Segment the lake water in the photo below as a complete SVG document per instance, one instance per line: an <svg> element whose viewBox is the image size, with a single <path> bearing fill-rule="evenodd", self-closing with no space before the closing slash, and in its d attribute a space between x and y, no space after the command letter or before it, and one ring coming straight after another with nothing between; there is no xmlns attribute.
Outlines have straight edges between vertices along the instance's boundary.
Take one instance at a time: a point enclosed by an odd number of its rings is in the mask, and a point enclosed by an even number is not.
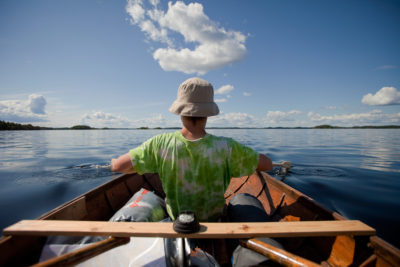
<svg viewBox="0 0 400 267"><path fill-rule="evenodd" d="M274 162L291 161L293 167L284 182L313 198L328 208L336 211L350 219L359 219L377 229L378 235L400 248L400 233L398 229L400 222L400 130L393 129L235 129L207 130L212 134L231 137L261 153L267 154ZM103 166L109 163L112 157L116 157L155 135L163 132L163 130L55 130L51 131L0 131L0 229L22 219L33 219L69 200L111 179L115 175Z"/></svg>

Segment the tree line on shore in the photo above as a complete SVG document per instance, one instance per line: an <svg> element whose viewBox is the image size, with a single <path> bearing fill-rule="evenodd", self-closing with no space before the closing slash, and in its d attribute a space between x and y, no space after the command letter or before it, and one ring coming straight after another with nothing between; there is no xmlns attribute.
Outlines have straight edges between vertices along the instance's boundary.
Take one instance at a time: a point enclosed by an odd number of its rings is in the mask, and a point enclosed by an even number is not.
<svg viewBox="0 0 400 267"><path fill-rule="evenodd" d="M209 127L209 129L375 129L400 128L400 125L391 125L373 126L369 125L363 126L355 126L349 127L333 126L325 124L326 125L320 125L312 127ZM4 121L0 120L0 130L82 130L105 129L115 129L106 127L102 128L95 128L85 125L77 125L70 127L62 127L58 128L48 127L34 126L30 124L22 124L11 122ZM141 130L156 129L181 129L178 127L169 127L165 128L157 127L153 128L145 127L136 128ZM129 129L128 127L124 129Z"/></svg>
<svg viewBox="0 0 400 267"><path fill-rule="evenodd" d="M56 130L61 129L59 130L70 129L93 129L89 126L83 125L79 125L68 128L68 127L55 128L51 127L47 127L35 126L31 124L22 124L11 122L4 121L0 120L0 130Z"/></svg>
<svg viewBox="0 0 400 267"><path fill-rule="evenodd" d="M20 124L11 122L1 121L0 122L0 130L37 130L46 129L45 127L35 126L34 126L30 124Z"/></svg>

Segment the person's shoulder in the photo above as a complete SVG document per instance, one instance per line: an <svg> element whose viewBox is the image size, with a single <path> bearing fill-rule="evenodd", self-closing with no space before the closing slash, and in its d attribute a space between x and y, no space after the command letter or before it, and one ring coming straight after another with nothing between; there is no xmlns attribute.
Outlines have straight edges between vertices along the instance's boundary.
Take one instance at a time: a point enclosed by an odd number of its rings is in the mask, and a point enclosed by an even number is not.
<svg viewBox="0 0 400 267"><path fill-rule="evenodd" d="M216 140L221 140L230 141L234 141L234 139L230 137L221 136L211 135L213 134L208 134L210 137L215 139Z"/></svg>
<svg viewBox="0 0 400 267"><path fill-rule="evenodd" d="M235 147L236 148L247 148L249 147L245 145L233 138L229 137L219 136L215 136L216 140L215 142L224 143L229 147L231 148Z"/></svg>
<svg viewBox="0 0 400 267"><path fill-rule="evenodd" d="M164 132L159 134L158 134L153 137L155 138L161 138L169 136L175 132Z"/></svg>
<svg viewBox="0 0 400 267"><path fill-rule="evenodd" d="M230 146L235 142L236 142L233 138L222 136L218 136L210 134L208 134L208 138L214 143L218 143L222 144L222 143Z"/></svg>
<svg viewBox="0 0 400 267"><path fill-rule="evenodd" d="M151 138L152 139L159 141L162 141L174 139L179 137L179 131L174 131L176 132L165 132L157 135Z"/></svg>
<svg viewBox="0 0 400 267"><path fill-rule="evenodd" d="M163 147L169 144L175 140L177 139L177 134L174 132L165 132L156 135L146 140L142 145L146 147L150 147L155 148Z"/></svg>

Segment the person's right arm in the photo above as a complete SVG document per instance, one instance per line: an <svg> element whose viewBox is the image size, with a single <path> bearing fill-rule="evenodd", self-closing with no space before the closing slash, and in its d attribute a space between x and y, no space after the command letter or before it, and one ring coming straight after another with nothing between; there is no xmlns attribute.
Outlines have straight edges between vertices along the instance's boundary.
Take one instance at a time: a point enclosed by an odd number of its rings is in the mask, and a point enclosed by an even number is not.
<svg viewBox="0 0 400 267"><path fill-rule="evenodd" d="M111 169L113 172L130 173L134 173L135 171L135 170L132 165L132 161L131 161L129 153L127 153L117 158L119 159L112 159L111 164Z"/></svg>

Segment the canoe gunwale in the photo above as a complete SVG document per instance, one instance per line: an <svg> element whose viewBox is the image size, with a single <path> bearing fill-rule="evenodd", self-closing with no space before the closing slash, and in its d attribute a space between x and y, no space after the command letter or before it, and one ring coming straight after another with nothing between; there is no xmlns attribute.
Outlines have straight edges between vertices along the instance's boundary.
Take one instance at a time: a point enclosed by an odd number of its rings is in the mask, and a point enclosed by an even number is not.
<svg viewBox="0 0 400 267"><path fill-rule="evenodd" d="M157 181L157 174L147 174L143 176L138 174L130 174L119 176L61 205L39 217L38 220L86 220L91 221L108 220L116 210L124 205L132 195L142 187L154 191L159 195L165 194ZM341 215L326 208L308 196L263 172L258 172L250 176L238 178L234 187L228 187L225 197L228 201L235 193L248 192L261 200L268 214L281 221L302 220L348 220ZM335 265L344 265L344 263L333 258L340 255L330 255L332 249L337 254L341 247L346 248L346 244L359 244L356 249L361 249L364 254L355 264L359 264L371 262L379 267L379 262L385 262L394 266L400 266L400 250L376 236L364 237L354 237L347 235L335 237L305 237L280 238L280 240L289 240L293 248L288 250L299 256L307 255L301 251L297 254L296 247L301 248L305 246L318 247L321 243L329 253L324 256L312 261ZM22 260L24 265L31 264L37 261L46 239L42 237L10 236L0 239L0 249L8 253L0 253L0 266L16 265L17 260ZM114 196L119 185L127 190L123 197ZM26 258L24 262L20 255L24 251ZM256 187L251 190L251 186Z"/></svg>
<svg viewBox="0 0 400 267"><path fill-rule="evenodd" d="M375 234L368 237L366 236L363 237L359 236L350 238L356 240L356 243L364 243L374 253L363 262L367 262L370 257L372 262L375 256L377 262L381 261L390 266L400 266L400 249L387 242ZM310 197L284 183L272 177L266 173L262 172L257 172L258 176L263 178L266 182L275 186L286 194L293 197L298 201L302 202L302 206L303 205L314 210L318 214L323 213L327 216L335 220L349 220L341 214L330 210L314 200ZM344 239L349 239L349 236L340 236L337 238ZM367 266L376 266L374 265L364 265ZM314 218L319 220L322 218ZM376 265L379 266L379 263Z"/></svg>

